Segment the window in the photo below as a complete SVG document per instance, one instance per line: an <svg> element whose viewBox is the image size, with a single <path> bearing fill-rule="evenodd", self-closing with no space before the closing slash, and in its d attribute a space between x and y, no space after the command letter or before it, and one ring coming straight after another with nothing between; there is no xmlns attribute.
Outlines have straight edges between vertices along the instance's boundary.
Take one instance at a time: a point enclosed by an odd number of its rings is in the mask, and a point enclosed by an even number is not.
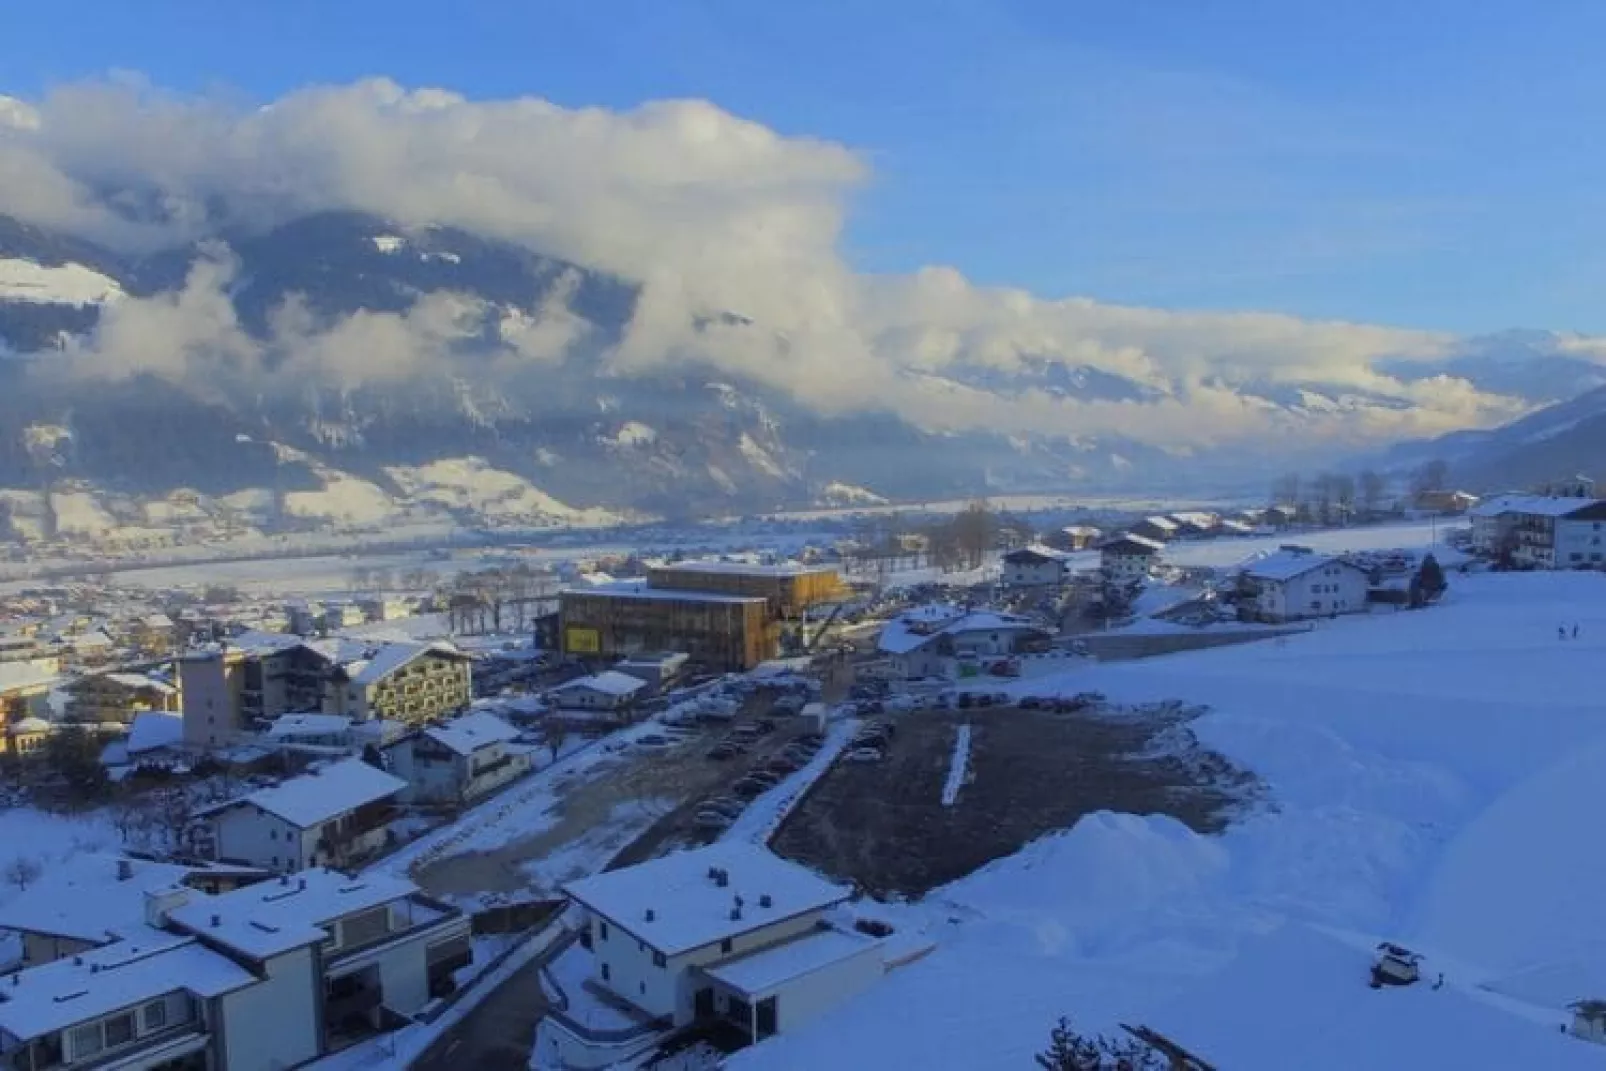
<svg viewBox="0 0 1606 1071"><path fill-rule="evenodd" d="M607 941L609 936L609 928L606 921L599 921L598 929L599 939L603 941Z"/></svg>
<svg viewBox="0 0 1606 1071"><path fill-rule="evenodd" d="M1322 606L1322 602L1319 600L1312 600L1311 605L1311 610L1321 610Z"/></svg>
<svg viewBox="0 0 1606 1071"><path fill-rule="evenodd" d="M611 972L609 964L605 963L601 963L601 976L605 982L611 980Z"/></svg>
<svg viewBox="0 0 1606 1071"><path fill-rule="evenodd" d="M733 949L733 940L728 938L721 941L721 954L730 954Z"/></svg>
<svg viewBox="0 0 1606 1071"><path fill-rule="evenodd" d="M653 954L653 963L656 968L666 968L667 964L667 959L664 953L655 951Z"/></svg>
<svg viewBox="0 0 1606 1071"><path fill-rule="evenodd" d="M270 840L278 840L278 833L277 829L270 829Z"/></svg>
<svg viewBox="0 0 1606 1071"><path fill-rule="evenodd" d="M106 1047L110 1048L120 1046L132 1041L136 1033L135 1014L131 1011L108 1019L104 1021L105 1039Z"/></svg>
<svg viewBox="0 0 1606 1071"><path fill-rule="evenodd" d="M71 1032L73 1060L77 1061L100 1053L104 1048L101 1029L101 1024L97 1023L75 1028Z"/></svg>
<svg viewBox="0 0 1606 1071"><path fill-rule="evenodd" d="M143 1010L144 1028L147 1032L159 1030L165 1027L167 1023L167 1008L165 1000L158 1000L146 1004Z"/></svg>
<svg viewBox="0 0 1606 1071"><path fill-rule="evenodd" d="M1575 552L1570 555L1570 559L1575 562L1583 560L1583 554L1579 552Z"/></svg>

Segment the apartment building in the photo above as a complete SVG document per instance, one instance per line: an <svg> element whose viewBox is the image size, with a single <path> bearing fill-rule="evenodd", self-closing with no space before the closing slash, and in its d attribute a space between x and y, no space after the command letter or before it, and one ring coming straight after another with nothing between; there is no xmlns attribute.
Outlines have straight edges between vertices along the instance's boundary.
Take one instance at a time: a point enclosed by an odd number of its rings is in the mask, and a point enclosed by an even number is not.
<svg viewBox="0 0 1606 1071"><path fill-rule="evenodd" d="M67 688L70 698L67 711L70 720L83 723L130 725L138 713L149 711L175 711L179 709L179 689L171 684L134 672L109 671L88 674L73 681Z"/></svg>

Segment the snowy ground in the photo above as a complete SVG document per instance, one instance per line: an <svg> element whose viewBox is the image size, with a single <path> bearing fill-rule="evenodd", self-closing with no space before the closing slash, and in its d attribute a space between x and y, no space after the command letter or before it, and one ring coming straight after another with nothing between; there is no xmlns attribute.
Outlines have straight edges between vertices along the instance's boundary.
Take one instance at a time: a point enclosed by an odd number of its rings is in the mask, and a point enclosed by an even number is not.
<svg viewBox="0 0 1606 1071"><path fill-rule="evenodd" d="M1216 837L1200 837L1172 819L1100 813L934 893L922 903L885 909L904 931L934 936L940 948L809 1026L737 1056L736 1070L905 1065L927 1068L1028 1067L1059 1015L1098 1031L1135 1021L1198 1036L1199 1054L1239 1071L1281 1071L1289 1067L1478 1067L1498 1049L1503 1066L1565 1067L1606 1053L1557 1034L1569 1000L1606 996L1606 915L1595 908L1606 864L1590 847L1606 798L1606 720L1601 717L1598 669L1606 652L1606 578L1598 574L1454 574L1445 603L1428 610L1343 618L1281 641L1070 670L1059 680L1065 693L1097 688L1119 703L1181 698L1213 709L1192 725L1203 741L1265 778L1273 801ZM1425 952L1427 975L1446 974L1445 990L1419 989L1371 1013L1364 1025L1323 1038L1323 1061L1304 1059L1298 1030L1265 1031L1263 1044L1241 1042L1276 1010L1402 997L1365 988L1366 948L1384 937ZM1378 529L1372 546L1409 546L1405 529ZM1581 637L1559 641L1556 629L1576 623ZM1238 1034L1208 1027L1238 1015ZM1013 687L1042 694L1049 680ZM1199 543L1200 555L1229 554Z"/></svg>

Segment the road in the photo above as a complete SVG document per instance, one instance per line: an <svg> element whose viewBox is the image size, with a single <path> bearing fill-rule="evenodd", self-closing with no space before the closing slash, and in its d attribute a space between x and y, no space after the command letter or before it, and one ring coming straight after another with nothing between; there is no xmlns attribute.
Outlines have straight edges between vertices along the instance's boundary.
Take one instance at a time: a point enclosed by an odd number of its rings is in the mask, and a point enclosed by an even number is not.
<svg viewBox="0 0 1606 1071"><path fill-rule="evenodd" d="M557 955L569 947L569 941L560 941L552 948L512 975L455 1025L450 1028L411 1065L414 1071L458 1071L468 1067L478 1071L524 1071L528 1067L536 1028L551 1006L540 983L540 970Z"/></svg>

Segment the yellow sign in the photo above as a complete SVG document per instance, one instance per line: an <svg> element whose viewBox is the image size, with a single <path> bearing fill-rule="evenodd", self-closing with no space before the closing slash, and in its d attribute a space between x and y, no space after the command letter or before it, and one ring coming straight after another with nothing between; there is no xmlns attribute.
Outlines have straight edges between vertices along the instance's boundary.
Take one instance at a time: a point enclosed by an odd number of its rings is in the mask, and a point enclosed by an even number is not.
<svg viewBox="0 0 1606 1071"><path fill-rule="evenodd" d="M588 654L595 654L600 653L600 635L598 630L590 628L571 627L566 630L565 641L565 649L567 653Z"/></svg>

